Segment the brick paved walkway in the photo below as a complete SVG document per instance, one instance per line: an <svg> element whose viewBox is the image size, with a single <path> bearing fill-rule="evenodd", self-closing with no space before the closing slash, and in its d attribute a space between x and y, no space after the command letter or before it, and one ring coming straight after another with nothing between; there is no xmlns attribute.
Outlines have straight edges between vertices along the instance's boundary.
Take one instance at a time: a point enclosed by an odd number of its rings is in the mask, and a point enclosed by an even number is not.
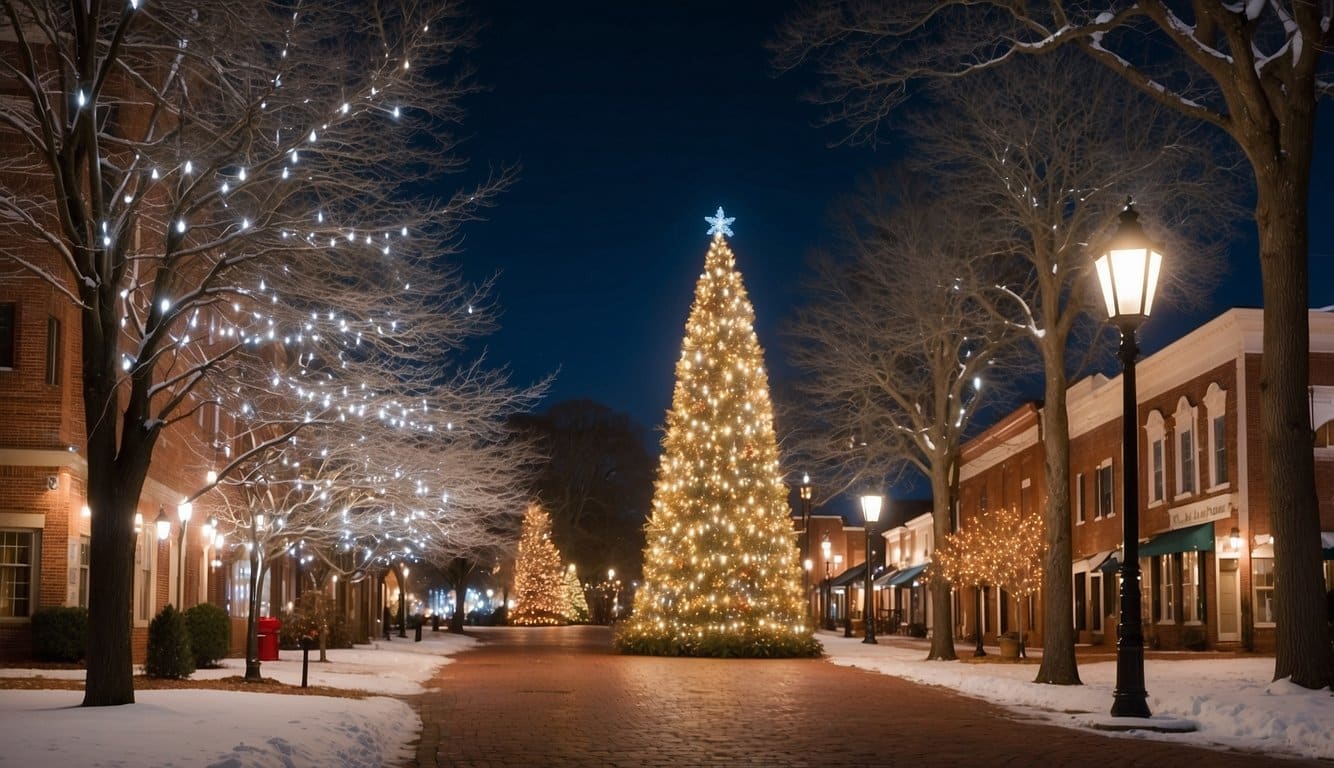
<svg viewBox="0 0 1334 768"><path fill-rule="evenodd" d="M596 627L500 628L478 631L484 643L442 668L433 684L440 688L416 698L424 728L413 768L496 766L822 766L1143 766L1242 767L1299 766L1301 762L1053 727L942 690L817 660L716 660L620 656L611 651L609 631Z"/></svg>

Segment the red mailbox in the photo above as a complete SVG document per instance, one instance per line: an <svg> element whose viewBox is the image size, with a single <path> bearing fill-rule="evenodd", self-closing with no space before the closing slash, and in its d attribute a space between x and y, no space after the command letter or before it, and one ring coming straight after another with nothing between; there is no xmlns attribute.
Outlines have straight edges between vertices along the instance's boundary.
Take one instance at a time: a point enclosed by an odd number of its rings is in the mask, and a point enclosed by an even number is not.
<svg viewBox="0 0 1334 768"><path fill-rule="evenodd" d="M279 661L279 633L282 623L277 617L258 617L257 623L258 657L259 661Z"/></svg>

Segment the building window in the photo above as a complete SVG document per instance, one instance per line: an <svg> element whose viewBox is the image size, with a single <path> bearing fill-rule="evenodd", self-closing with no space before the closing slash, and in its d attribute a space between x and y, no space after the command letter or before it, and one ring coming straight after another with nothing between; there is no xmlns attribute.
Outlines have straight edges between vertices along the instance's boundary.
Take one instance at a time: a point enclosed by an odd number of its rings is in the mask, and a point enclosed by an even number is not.
<svg viewBox="0 0 1334 768"><path fill-rule="evenodd" d="M141 527L135 548L134 595L133 615L136 622L145 623L154 617L155 601L155 584L154 573L157 556L157 541L155 529L150 523Z"/></svg>
<svg viewBox="0 0 1334 768"><path fill-rule="evenodd" d="M1334 419L1322 425L1315 430L1315 448L1327 448L1334 447Z"/></svg>
<svg viewBox="0 0 1334 768"><path fill-rule="evenodd" d="M1174 623L1176 618L1174 595L1174 558L1170 555L1154 558L1158 566L1159 584L1159 611L1157 619L1161 623Z"/></svg>
<svg viewBox="0 0 1334 768"><path fill-rule="evenodd" d="M1254 596L1255 624L1273 625L1276 620L1274 609L1274 581L1273 558L1252 557L1252 580Z"/></svg>
<svg viewBox="0 0 1334 768"><path fill-rule="evenodd" d="M1146 624L1150 623L1152 616L1157 614L1158 608L1156 596L1158 593L1152 589L1152 577L1153 571L1151 567L1153 561L1149 558L1140 558L1140 583L1141 605L1141 623ZM1118 579L1118 596L1121 583Z"/></svg>
<svg viewBox="0 0 1334 768"><path fill-rule="evenodd" d="M1076 524L1083 524L1087 519L1086 497L1087 491L1087 486L1086 475L1083 473L1078 473L1076 477L1074 505L1076 515L1075 520Z"/></svg>
<svg viewBox="0 0 1334 768"><path fill-rule="evenodd" d="M1156 409L1149 413L1144 427L1149 448L1147 459L1149 463L1147 475L1149 479L1149 502L1150 506L1163 502L1165 498L1165 440L1166 430L1165 421L1160 411Z"/></svg>
<svg viewBox="0 0 1334 768"><path fill-rule="evenodd" d="M1182 620L1187 623L1202 623L1205 619L1205 606L1204 602L1200 553L1196 551L1189 551L1182 554L1181 576L1183 597L1182 604Z"/></svg>
<svg viewBox="0 0 1334 768"><path fill-rule="evenodd" d="M12 370L15 366L16 352L16 303L0 303L0 369L8 369Z"/></svg>
<svg viewBox="0 0 1334 768"><path fill-rule="evenodd" d="M1098 505L1096 514L1097 518L1109 517L1114 515L1113 506L1114 501L1113 482L1113 470L1110 458L1097 471L1097 483Z"/></svg>
<svg viewBox="0 0 1334 768"><path fill-rule="evenodd" d="M1226 392L1216 383L1211 383L1203 401L1206 408L1209 428L1209 442L1210 476L1213 489L1225 486L1229 481L1228 460L1226 446Z"/></svg>
<svg viewBox="0 0 1334 768"><path fill-rule="evenodd" d="M47 330L45 380L48 385L59 385L61 381L61 375L63 362L62 353L62 337L60 320L54 317L48 317Z"/></svg>
<svg viewBox="0 0 1334 768"><path fill-rule="evenodd" d="M1151 453L1152 468L1151 473L1151 503L1161 503L1164 499L1165 491L1164 440L1160 439L1152 442Z"/></svg>
<svg viewBox="0 0 1334 768"><path fill-rule="evenodd" d="M2 530L0 534L0 618L17 618L30 616L33 596L32 591L36 558L37 533L29 530Z"/></svg>
<svg viewBox="0 0 1334 768"><path fill-rule="evenodd" d="M88 536L81 536L79 542L77 569L78 606L88 608L89 579L90 541Z"/></svg>
<svg viewBox="0 0 1334 768"><path fill-rule="evenodd" d="M1196 410L1183 396L1179 401L1174 417L1174 423L1176 434L1177 464L1177 493L1178 497L1195 493L1198 486L1197 480L1195 426Z"/></svg>

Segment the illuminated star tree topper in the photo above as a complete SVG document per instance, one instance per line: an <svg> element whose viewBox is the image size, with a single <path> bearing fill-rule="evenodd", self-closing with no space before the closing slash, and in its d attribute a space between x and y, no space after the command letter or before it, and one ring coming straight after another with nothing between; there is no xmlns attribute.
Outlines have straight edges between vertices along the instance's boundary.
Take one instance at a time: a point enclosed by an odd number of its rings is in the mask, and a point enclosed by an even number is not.
<svg viewBox="0 0 1334 768"><path fill-rule="evenodd" d="M715 216L705 216L705 221L711 225L707 233L709 235L720 235L728 237L735 236L730 226L735 221L735 217L726 217L723 209L720 205Z"/></svg>

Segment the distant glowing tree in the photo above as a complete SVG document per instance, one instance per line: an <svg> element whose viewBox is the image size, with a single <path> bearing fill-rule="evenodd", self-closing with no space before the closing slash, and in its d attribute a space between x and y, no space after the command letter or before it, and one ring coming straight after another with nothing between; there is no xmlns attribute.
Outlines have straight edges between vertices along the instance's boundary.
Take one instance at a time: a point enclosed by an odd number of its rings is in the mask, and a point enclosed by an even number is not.
<svg viewBox="0 0 1334 768"><path fill-rule="evenodd" d="M1041 514L1023 515L1016 509L1012 507L988 511L968 522L958 531L944 537L933 554L932 564L936 577L956 586L970 586L976 588L991 586L1003 589L1023 603L1023 599L1039 591L1042 580L1042 557L1044 549L1044 531ZM1023 612L1020 611L1020 639L1025 633Z"/></svg>
<svg viewBox="0 0 1334 768"><path fill-rule="evenodd" d="M767 377L760 346L753 328L754 312L726 239L731 221L720 211L708 219L713 236L687 325L657 478L651 518L647 526L643 585L637 594L635 612L618 633L617 645L626 652L677 655L787 656L816 654L819 648L803 618L801 576L793 543L786 489L781 476Z"/></svg>
<svg viewBox="0 0 1334 768"><path fill-rule="evenodd" d="M529 506L524 519L515 569L516 607L511 619L512 623L525 626L540 625L557 625L565 623L567 601L564 572L561 565L559 552L551 538L551 522L548 513L538 505L534 504Z"/></svg>
<svg viewBox="0 0 1334 768"><path fill-rule="evenodd" d="M566 571L564 583L564 591L566 602L565 616L572 623L582 623L588 621L589 615L589 610L583 586L579 579L575 565L571 564Z"/></svg>

